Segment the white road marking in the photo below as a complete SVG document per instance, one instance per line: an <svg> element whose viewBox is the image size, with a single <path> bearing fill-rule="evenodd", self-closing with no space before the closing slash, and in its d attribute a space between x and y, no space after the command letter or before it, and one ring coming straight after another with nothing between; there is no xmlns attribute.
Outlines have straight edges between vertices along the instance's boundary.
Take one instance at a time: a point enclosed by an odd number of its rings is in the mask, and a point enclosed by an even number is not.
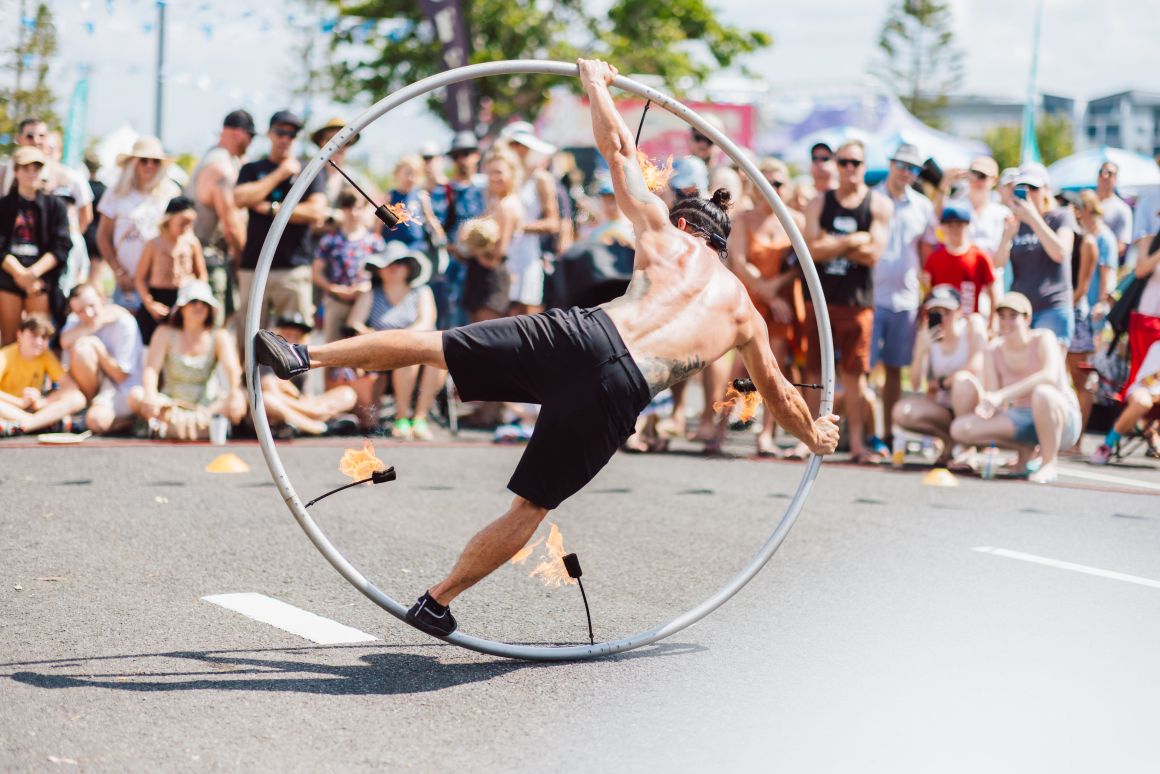
<svg viewBox="0 0 1160 774"><path fill-rule="evenodd" d="M317 615L264 595L255 593L232 593L206 596L203 600L242 614L250 618L304 638L318 644L329 645L377 641L378 638L359 630Z"/></svg>
<svg viewBox="0 0 1160 774"><path fill-rule="evenodd" d="M1098 473L1062 465L1057 467L1058 475L1135 487L1160 492L1160 484L1142 481L1125 477L1115 476L1103 473Z"/></svg>
<svg viewBox="0 0 1160 774"><path fill-rule="evenodd" d="M1160 589L1160 581L1142 577L1102 569L1000 548L986 547L974 547L975 551L1043 565L1060 569L1068 570L1139 585Z"/></svg>

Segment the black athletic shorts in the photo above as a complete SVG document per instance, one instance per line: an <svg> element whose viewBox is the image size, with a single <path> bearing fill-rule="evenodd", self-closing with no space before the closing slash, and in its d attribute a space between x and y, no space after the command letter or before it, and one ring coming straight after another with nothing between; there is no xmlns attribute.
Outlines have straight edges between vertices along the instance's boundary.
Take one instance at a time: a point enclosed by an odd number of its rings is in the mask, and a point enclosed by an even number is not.
<svg viewBox="0 0 1160 774"><path fill-rule="evenodd" d="M508 485L512 492L543 508L553 509L587 484L607 463L620 446L634 431L637 417L651 399L648 385L608 315L600 308L573 308L475 323L443 332L443 347L448 368L463 401L511 401L541 404L541 411L529 443Z"/></svg>

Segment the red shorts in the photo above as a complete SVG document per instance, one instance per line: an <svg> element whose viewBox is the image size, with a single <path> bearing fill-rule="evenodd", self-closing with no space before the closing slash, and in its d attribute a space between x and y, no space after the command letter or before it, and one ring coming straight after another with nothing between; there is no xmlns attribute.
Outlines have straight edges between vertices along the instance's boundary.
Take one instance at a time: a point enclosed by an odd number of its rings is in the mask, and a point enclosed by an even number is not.
<svg viewBox="0 0 1160 774"><path fill-rule="evenodd" d="M828 308L838 368L838 372L851 375L866 374L870 372L870 347L873 325L873 309L869 307L840 306L830 305ZM820 340L813 304L807 304L806 327L808 333L807 370L813 373L821 373L821 353Z"/></svg>
<svg viewBox="0 0 1160 774"><path fill-rule="evenodd" d="M1125 384L1125 388L1134 384L1138 373L1146 355L1152 344L1160 340L1160 317L1146 315L1133 311L1129 319L1130 369L1129 375Z"/></svg>

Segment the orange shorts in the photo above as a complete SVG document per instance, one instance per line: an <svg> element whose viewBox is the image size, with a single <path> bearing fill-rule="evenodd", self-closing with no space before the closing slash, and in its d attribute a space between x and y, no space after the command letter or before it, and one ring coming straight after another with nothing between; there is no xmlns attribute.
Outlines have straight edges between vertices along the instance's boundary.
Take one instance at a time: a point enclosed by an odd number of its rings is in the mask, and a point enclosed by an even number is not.
<svg viewBox="0 0 1160 774"><path fill-rule="evenodd" d="M870 347L873 325L873 309L869 307L836 306L831 304L828 308L838 368L839 372L853 375L870 373ZM807 315L806 326L808 336L807 367L810 372L821 373L821 353L820 340L813 304L806 304Z"/></svg>

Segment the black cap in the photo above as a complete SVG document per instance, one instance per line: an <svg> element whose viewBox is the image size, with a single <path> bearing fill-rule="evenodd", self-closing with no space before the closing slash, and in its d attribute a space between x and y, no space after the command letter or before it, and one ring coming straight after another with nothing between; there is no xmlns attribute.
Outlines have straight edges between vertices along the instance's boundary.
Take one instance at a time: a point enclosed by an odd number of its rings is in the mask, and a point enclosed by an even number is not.
<svg viewBox="0 0 1160 774"><path fill-rule="evenodd" d="M178 196L169 200L166 207L165 214L170 215L196 208L193 200L185 196Z"/></svg>
<svg viewBox="0 0 1160 774"><path fill-rule="evenodd" d="M300 117L289 110L279 110L271 117L270 124L271 128L278 124L286 124L291 125L300 130L304 126L304 122Z"/></svg>
<svg viewBox="0 0 1160 774"><path fill-rule="evenodd" d="M299 312L292 312L294 313L285 314L277 318L273 327L280 328L294 328L300 330L305 333L310 333L313 329L313 325Z"/></svg>
<svg viewBox="0 0 1160 774"><path fill-rule="evenodd" d="M252 135L256 134L256 130L254 120L251 114L247 110L240 109L231 112L226 116L223 122L223 127L228 128L237 128L245 131Z"/></svg>

